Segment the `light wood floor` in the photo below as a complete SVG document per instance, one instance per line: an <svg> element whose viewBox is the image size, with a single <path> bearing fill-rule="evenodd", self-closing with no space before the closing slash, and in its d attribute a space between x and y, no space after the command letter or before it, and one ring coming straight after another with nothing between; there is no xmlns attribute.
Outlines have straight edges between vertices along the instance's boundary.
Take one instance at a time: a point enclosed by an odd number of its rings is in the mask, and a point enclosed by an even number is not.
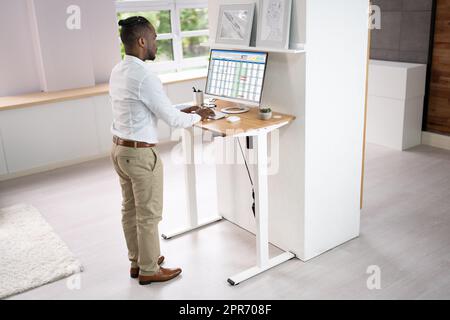
<svg viewBox="0 0 450 320"><path fill-rule="evenodd" d="M400 152L369 144L367 154L364 206L361 218L361 236L305 263L298 260L292 260L232 288L226 281L227 277L252 266L255 259L255 239L253 235L226 221L220 222L196 232L168 241L161 241L162 250L167 259L166 266L179 266L183 268L183 275L172 282L142 286L128 276L128 263L120 222L120 191L117 178L108 159L102 159L74 166L0 183L0 208L24 202L36 207L84 264L85 270L78 279L70 278L71 283L80 282L80 289L69 289L68 280L64 279L12 297L12 299L319 299L450 299L450 152L425 146L421 146L406 152ZM184 221L179 218L184 205L183 184L179 183L183 173L181 166L170 164L169 149L161 148L165 168L165 214L160 231L183 225ZM368 275L366 271L369 265L378 265L381 270L381 290L369 290L366 285ZM214 199L214 186L210 186L211 194L204 195L206 199ZM272 254L278 253L278 248L271 247ZM211 167L203 171L206 175Z"/></svg>

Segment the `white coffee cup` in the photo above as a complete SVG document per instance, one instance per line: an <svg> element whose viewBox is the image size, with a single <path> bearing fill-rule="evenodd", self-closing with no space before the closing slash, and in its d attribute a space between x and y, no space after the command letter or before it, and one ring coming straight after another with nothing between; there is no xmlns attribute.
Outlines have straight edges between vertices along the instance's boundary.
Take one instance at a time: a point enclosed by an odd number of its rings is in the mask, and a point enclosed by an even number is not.
<svg viewBox="0 0 450 320"><path fill-rule="evenodd" d="M197 91L199 92L194 92L194 97L195 105L200 107L203 106L204 102L204 93L201 91Z"/></svg>

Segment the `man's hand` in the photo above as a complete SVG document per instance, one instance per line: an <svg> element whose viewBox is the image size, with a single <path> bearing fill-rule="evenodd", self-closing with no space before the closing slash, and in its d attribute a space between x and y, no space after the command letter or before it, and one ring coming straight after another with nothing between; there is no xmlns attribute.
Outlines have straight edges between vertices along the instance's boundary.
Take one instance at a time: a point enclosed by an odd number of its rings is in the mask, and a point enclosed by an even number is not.
<svg viewBox="0 0 450 320"><path fill-rule="evenodd" d="M206 119L210 116L211 116L215 115L214 111L209 108L200 108L200 109L196 111L196 114L200 115L202 119L201 119L202 121Z"/></svg>
<svg viewBox="0 0 450 320"><path fill-rule="evenodd" d="M197 106L191 106L193 107L189 107L181 110L182 112L187 113L197 112L200 108Z"/></svg>

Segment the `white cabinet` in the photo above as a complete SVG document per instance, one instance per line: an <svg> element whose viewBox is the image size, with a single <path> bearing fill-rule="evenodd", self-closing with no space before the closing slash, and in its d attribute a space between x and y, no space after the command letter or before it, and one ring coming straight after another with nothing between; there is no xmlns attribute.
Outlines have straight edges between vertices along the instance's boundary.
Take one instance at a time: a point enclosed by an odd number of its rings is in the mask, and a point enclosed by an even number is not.
<svg viewBox="0 0 450 320"><path fill-rule="evenodd" d="M37 167L47 166L51 164L79 158L91 157L98 153L98 148L95 119L92 98L73 100L6 111L1 111L1 124L4 147L9 173L15 173Z"/></svg>
<svg viewBox="0 0 450 320"><path fill-rule="evenodd" d="M424 99L426 75L426 65L384 61L371 60L369 71L369 88L367 122L367 142L381 145L400 150L404 150L421 144L423 105Z"/></svg>
<svg viewBox="0 0 450 320"><path fill-rule="evenodd" d="M7 167L4 150L3 147L1 132L0 133L0 176L3 175L7 174Z"/></svg>
<svg viewBox="0 0 450 320"><path fill-rule="evenodd" d="M99 152L107 152L110 150L112 143L112 138L110 130L112 121L112 111L111 107L110 98L108 95L102 95L98 96L92 97L92 100L95 112L95 118L97 133L99 148Z"/></svg>

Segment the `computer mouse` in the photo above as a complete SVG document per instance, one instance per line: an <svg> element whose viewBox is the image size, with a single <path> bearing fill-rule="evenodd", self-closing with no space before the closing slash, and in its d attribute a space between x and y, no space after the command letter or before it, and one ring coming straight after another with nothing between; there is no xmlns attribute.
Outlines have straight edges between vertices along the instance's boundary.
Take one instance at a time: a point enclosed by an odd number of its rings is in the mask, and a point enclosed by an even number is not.
<svg viewBox="0 0 450 320"><path fill-rule="evenodd" d="M233 123L239 121L240 121L241 118L237 116L229 116L228 118L227 116L227 121L231 123Z"/></svg>

